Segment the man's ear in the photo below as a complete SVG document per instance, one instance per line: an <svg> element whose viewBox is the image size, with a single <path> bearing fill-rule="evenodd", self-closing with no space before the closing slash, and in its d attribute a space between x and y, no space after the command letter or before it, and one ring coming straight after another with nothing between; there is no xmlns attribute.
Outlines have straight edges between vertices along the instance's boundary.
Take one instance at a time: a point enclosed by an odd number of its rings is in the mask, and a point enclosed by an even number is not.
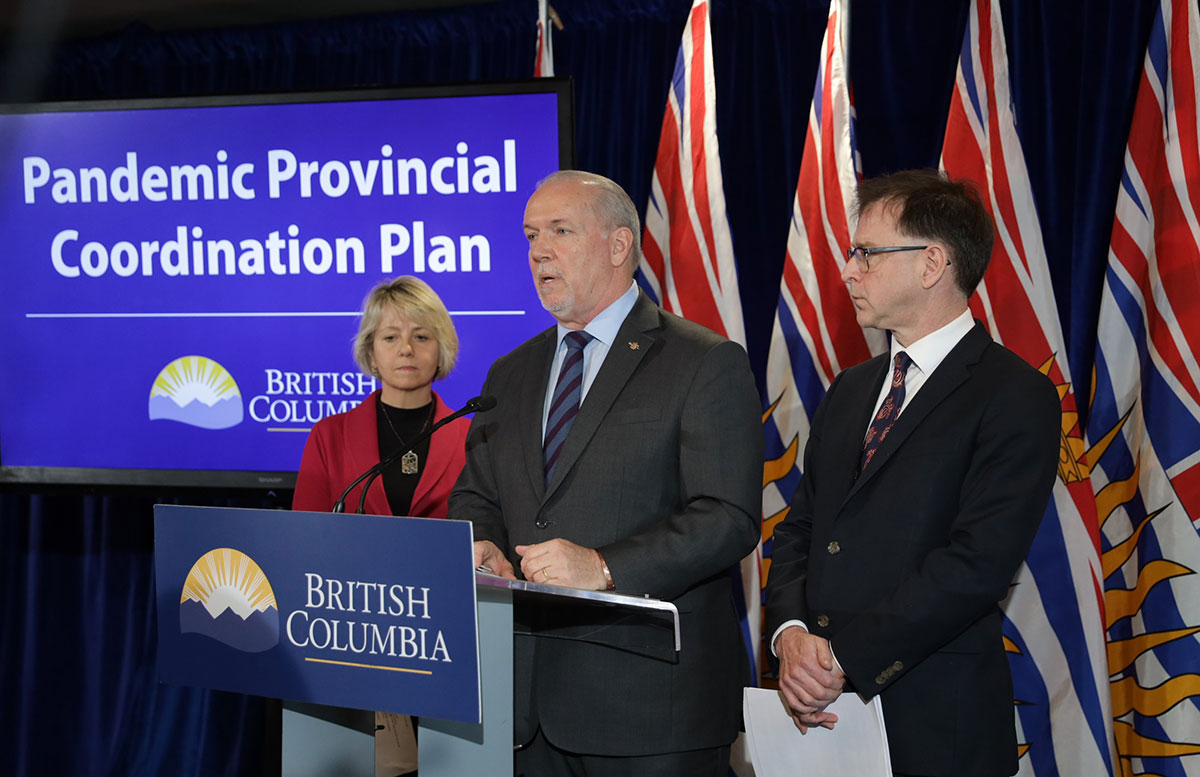
<svg viewBox="0 0 1200 777"><path fill-rule="evenodd" d="M943 281L953 283L954 280L948 253L943 245L934 242L926 248L922 256L921 277L923 288L928 289Z"/></svg>
<svg viewBox="0 0 1200 777"><path fill-rule="evenodd" d="M632 252L633 242L633 234L630 228L623 226L613 230L609 237L609 241L611 252L611 262L613 267L619 267L624 264Z"/></svg>

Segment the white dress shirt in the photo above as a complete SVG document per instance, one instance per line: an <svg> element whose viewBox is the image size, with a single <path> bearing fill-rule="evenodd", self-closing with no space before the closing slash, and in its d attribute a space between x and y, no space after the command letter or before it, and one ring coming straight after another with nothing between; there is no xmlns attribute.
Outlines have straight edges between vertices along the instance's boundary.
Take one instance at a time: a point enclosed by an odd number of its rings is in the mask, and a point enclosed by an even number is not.
<svg viewBox="0 0 1200 777"><path fill-rule="evenodd" d="M951 322L916 341L907 347L903 347L892 337L889 363L894 371L895 358L898 353L905 352L911 360L905 379L905 397L896 417L903 413L929 377L954 347L975 325L969 308ZM871 416L873 420L891 388L891 379L884 379ZM870 425L870 419L867 426L863 431L864 438Z"/></svg>

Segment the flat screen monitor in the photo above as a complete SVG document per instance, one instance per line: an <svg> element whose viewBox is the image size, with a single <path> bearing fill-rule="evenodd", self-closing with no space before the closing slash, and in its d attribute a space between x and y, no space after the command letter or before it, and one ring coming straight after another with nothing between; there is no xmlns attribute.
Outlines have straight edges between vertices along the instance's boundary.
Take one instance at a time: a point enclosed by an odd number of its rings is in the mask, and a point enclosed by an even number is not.
<svg viewBox="0 0 1200 777"><path fill-rule="evenodd" d="M452 408L478 394L491 362L550 323L533 290L522 227L524 203L542 177L573 162L570 82L547 80L453 87L111 102L0 106L0 291L0 483L55 483L291 489L308 432L317 420L357 405L379 385L357 368L351 354L363 298L382 279L411 274L428 282L447 304L461 341L457 368L433 387Z"/></svg>

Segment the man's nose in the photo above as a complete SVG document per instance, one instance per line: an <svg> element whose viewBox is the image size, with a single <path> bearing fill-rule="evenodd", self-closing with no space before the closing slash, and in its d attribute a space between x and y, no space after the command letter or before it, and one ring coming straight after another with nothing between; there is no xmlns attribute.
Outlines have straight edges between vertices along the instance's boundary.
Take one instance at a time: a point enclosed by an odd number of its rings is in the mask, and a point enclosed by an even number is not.
<svg viewBox="0 0 1200 777"><path fill-rule="evenodd" d="M841 274L841 279L844 283L848 283L852 280L858 280L861 276L861 272L858 268L856 260L850 259L843 266Z"/></svg>
<svg viewBox="0 0 1200 777"><path fill-rule="evenodd" d="M530 256L532 260L539 262L545 261L549 256L549 247L547 241L540 235L534 237L530 244Z"/></svg>

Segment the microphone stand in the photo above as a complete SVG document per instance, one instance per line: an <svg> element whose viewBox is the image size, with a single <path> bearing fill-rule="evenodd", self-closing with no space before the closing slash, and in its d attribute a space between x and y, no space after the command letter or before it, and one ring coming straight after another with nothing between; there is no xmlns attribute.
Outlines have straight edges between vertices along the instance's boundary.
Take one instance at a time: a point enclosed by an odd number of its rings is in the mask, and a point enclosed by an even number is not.
<svg viewBox="0 0 1200 777"><path fill-rule="evenodd" d="M496 405L495 397L477 396L469 401L460 409L438 421L428 430L414 439L411 445L383 459L356 478L343 492L331 510L334 513L343 513L346 499L354 488L365 480L357 510L358 515L364 512L366 494L371 484L383 471L434 434L438 429L455 420L470 413L488 411Z"/></svg>

